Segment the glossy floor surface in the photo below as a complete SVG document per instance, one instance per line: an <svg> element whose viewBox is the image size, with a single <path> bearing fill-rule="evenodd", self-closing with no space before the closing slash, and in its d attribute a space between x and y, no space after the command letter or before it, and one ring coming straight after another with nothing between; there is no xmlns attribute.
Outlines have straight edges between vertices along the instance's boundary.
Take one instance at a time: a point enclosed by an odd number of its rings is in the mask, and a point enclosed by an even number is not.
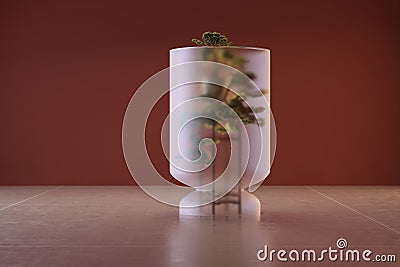
<svg viewBox="0 0 400 267"><path fill-rule="evenodd" d="M63 186L59 187L0 187L0 266L158 266L313 266L398 266L400 259L400 187L320 187L316 186L284 187L270 186L260 188L255 194L261 202L261 215L259 220L233 216L205 217L179 216L178 209L164 205L150 198L135 186L115 187L73 187ZM397 263L330 261L327 255L322 262L280 262L273 254L273 260L259 261L256 254L267 245L269 249L301 252L305 249L313 249L317 253L330 247L337 249L336 241L340 238L346 239L348 246L342 250L357 249L361 251L368 249L372 251L371 259L380 254L396 256Z"/></svg>

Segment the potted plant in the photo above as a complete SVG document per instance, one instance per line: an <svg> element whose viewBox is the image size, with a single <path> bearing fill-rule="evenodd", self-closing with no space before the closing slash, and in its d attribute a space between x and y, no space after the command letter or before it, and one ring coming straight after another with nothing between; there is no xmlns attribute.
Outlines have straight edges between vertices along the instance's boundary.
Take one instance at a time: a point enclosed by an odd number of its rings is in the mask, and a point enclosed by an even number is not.
<svg viewBox="0 0 400 267"><path fill-rule="evenodd" d="M200 83L186 84L178 89L170 91L170 109L173 110L187 100L201 97L215 100L230 108L223 108L219 105L194 105L187 108L181 113L171 113L170 127L177 127L174 123L186 114L191 112L204 114L205 116L189 122L180 131L180 150L172 152L170 156L170 173L178 180L193 187L204 188L214 195L220 193L212 187L201 187L205 185L211 183L223 174L234 176L239 175L243 162L240 151L232 156L230 149L235 142L239 148L243 147L243 138L248 138L250 149L249 159L245 167L245 171L236 187L239 191L236 201L231 199L233 194L229 194L227 202L232 203L238 203L239 211L241 211L241 190L249 186L251 177L257 176L261 182L268 174L270 167L269 151L260 151L260 143L264 142L269 144L269 107L264 104L270 100L269 75L269 49L235 46L225 36L216 32L205 32L200 39L192 39L197 46L172 49L170 53L170 67L192 62L213 62L225 65L238 71L230 72L218 67L215 68L211 65L201 72L210 80L220 80L221 84L207 83ZM184 171L176 167L174 163L181 159L195 161L200 157L204 159L198 162L200 172ZM241 128L229 122L231 117L238 117L246 130L246 135ZM171 80L178 76L192 75L184 70L180 72L171 72ZM237 168L230 168L230 173L226 173L229 161L236 162ZM209 142L199 149L199 145L204 138L212 140L213 144ZM212 210L214 214L216 204L223 202L222 200L212 202ZM243 74L249 79L243 79L239 73ZM207 118L218 118L218 121ZM262 135L256 134L261 131Z"/></svg>

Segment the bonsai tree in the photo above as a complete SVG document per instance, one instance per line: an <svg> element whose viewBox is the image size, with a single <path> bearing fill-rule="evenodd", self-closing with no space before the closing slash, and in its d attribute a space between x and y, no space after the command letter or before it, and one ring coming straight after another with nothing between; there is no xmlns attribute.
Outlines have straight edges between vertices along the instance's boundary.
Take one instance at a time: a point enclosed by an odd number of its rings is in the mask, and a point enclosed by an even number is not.
<svg viewBox="0 0 400 267"><path fill-rule="evenodd" d="M204 32L202 36L202 41L195 38L191 39L193 40L191 41L200 46L229 46L233 44L232 42L229 42L227 38L223 35L217 32Z"/></svg>
<svg viewBox="0 0 400 267"><path fill-rule="evenodd" d="M264 111L265 107L258 107L251 109L244 100L249 97L260 97L268 91L264 90L260 91L251 83L242 81L244 80L234 76L224 77L227 82L227 86L234 84L240 88L240 94L238 95L226 88L221 86L210 84L205 85L206 92L203 96L217 99L227 104L240 118L244 124L257 124L261 126L264 123L262 119L257 120L255 114ZM217 62L228 65L237 69L246 74L249 78L253 80L256 78L254 74L245 70L246 60L243 58L232 53L231 50L225 48L232 45L233 43L229 41L227 37L217 32L203 32L201 40L194 38L192 40L197 46L209 46L219 49L205 49L203 57L204 60ZM221 125L211 120L207 120L204 124L204 126L220 134L218 138L213 132L213 138L216 143L220 142L219 138L223 138L226 133L225 128L231 125ZM232 117L233 114L222 114L220 110L209 110L208 112L216 114L224 118ZM214 73L214 75L218 75L218 73Z"/></svg>

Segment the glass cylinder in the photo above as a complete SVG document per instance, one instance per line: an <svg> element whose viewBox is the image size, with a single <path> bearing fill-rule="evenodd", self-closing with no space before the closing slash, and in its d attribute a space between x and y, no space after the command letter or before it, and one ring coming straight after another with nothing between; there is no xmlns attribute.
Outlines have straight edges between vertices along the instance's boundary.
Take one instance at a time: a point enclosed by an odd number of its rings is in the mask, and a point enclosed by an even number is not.
<svg viewBox="0 0 400 267"><path fill-rule="evenodd" d="M173 177L185 184L200 190L211 190L210 183L223 176L230 189L232 185L229 181L230 177L235 178L239 176L240 180L234 185L241 189L249 187L251 179L253 184L263 181L269 174L271 163L269 147L270 141L270 50L261 48L227 46L221 47L213 47L205 46L170 49L170 172ZM233 124L233 118L239 119L243 126ZM191 64L195 62L199 63L204 62L200 67L193 68ZM187 79L192 81L179 84L178 80L183 80ZM244 152L248 147L248 155ZM235 153L231 152L236 147ZM211 62L219 64L208 64Z"/></svg>

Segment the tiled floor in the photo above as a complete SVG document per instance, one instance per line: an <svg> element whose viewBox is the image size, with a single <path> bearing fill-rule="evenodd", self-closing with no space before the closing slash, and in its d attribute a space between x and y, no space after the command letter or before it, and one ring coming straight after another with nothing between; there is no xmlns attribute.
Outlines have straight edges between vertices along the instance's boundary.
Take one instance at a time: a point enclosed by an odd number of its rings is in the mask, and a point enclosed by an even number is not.
<svg viewBox="0 0 400 267"><path fill-rule="evenodd" d="M185 266L348 266L398 266L400 259L400 187L323 187L313 186L291 187L263 187L254 194L260 199L262 212L260 221L231 217L179 217L177 209L160 203L148 197L139 188L131 186L121 187L51 187L0 187L0 266ZM312 249L319 251L329 247L336 248L336 240L344 237L349 245L346 249L370 249L375 254L396 254L397 263L360 262L354 263L325 260L321 262L280 262L276 260L262 262L257 259L257 252L266 245L271 249L299 250Z"/></svg>

